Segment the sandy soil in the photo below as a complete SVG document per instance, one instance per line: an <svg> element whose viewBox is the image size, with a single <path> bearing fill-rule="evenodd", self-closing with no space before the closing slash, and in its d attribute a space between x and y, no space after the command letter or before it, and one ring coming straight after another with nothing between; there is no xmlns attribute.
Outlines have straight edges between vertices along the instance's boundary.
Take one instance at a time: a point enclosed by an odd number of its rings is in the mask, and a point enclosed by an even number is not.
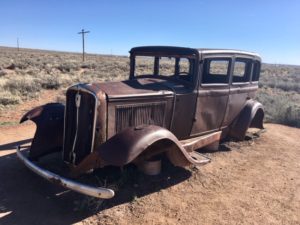
<svg viewBox="0 0 300 225"><path fill-rule="evenodd" d="M49 183L31 172L20 163L16 157L13 146L19 143L23 144L30 141L35 128L31 123L20 126L0 127L0 224L70 224L74 223L93 224L300 224L300 129L292 128L280 125L266 124L267 131L258 138L238 143L230 142L223 144L219 152L209 154L212 159L211 163L200 168L192 168L184 169L165 167L161 176L148 177L137 172L136 180L124 184L114 199L102 202L78 194Z"/></svg>

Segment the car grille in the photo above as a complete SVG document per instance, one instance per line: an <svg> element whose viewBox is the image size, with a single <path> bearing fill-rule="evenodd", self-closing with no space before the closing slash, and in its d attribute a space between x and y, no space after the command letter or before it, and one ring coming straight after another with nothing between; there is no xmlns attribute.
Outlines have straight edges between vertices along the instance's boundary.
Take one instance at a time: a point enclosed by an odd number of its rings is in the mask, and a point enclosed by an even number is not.
<svg viewBox="0 0 300 225"><path fill-rule="evenodd" d="M137 104L116 106L116 124L115 129L116 127L116 133L117 133L128 127L143 125L156 125L160 126L165 127L164 120L165 120L165 116L166 102L155 102L153 103Z"/></svg>
<svg viewBox="0 0 300 225"><path fill-rule="evenodd" d="M75 87L68 90L66 96L65 128L64 131L64 145L63 158L65 162L71 163L76 165L80 163L93 149L94 140L95 132L95 124L97 109L96 111L97 100L95 95L88 91L81 88L79 89ZM76 105L76 98L78 103L80 97L80 104L78 108Z"/></svg>

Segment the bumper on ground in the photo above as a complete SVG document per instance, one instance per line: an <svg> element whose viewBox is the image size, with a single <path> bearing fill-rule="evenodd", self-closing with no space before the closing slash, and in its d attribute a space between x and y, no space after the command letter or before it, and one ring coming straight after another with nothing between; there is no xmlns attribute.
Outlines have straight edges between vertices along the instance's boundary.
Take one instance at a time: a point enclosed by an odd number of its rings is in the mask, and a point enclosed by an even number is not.
<svg viewBox="0 0 300 225"><path fill-rule="evenodd" d="M98 198L104 199L108 199L114 197L114 191L108 188L99 187L95 187L77 182L60 176L56 174L42 168L38 166L32 162L25 156L22 154L21 150L21 146L17 146L16 148L16 152L19 159L31 170L42 177L51 182L54 183L58 184L68 189L87 195Z"/></svg>

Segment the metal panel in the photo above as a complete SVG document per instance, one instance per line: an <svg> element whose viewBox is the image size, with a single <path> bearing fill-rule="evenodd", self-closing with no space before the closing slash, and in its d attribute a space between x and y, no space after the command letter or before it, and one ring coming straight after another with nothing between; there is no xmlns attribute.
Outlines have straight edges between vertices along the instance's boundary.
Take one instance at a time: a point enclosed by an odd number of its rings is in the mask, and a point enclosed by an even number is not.
<svg viewBox="0 0 300 225"><path fill-rule="evenodd" d="M248 99L254 98L257 87L256 85L246 84L242 84L236 85L235 83L230 89L228 103L226 114L223 122L222 126L229 126L234 120L240 114L246 103Z"/></svg>
<svg viewBox="0 0 300 225"><path fill-rule="evenodd" d="M194 122L191 134L192 136L195 135L203 134L210 131L214 131L220 129L226 110L229 91L229 86L216 86L212 85L209 87L203 87L199 90L198 95L195 118L195 122Z"/></svg>

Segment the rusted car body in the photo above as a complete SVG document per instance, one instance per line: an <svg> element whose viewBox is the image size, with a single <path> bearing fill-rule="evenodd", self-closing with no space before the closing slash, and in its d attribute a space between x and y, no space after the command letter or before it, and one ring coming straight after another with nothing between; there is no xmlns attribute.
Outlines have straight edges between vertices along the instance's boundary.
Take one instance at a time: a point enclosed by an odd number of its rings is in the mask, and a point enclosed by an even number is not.
<svg viewBox="0 0 300 225"><path fill-rule="evenodd" d="M176 166L186 166L191 164L200 165L207 163L209 159L195 151L203 147L217 147L221 139L230 136L242 141L249 127L263 128L264 111L262 105L253 99L258 88L258 83L261 61L260 57L254 53L234 50L200 49L160 46L133 47L130 52L130 72L128 80L113 82L86 84L76 84L68 89L66 95L66 105L51 103L36 108L23 115L21 122L31 120L36 123L37 129L29 153L29 160L20 152L21 146L17 150L18 156L32 170L49 180L63 185L75 191L101 198L113 198L114 192L108 189L91 187L57 175L43 169L34 164L31 160L36 160L44 155L58 151L62 151L62 159L70 168L70 176L75 177L96 168L100 168L110 165L120 167L130 163L141 164L155 156L163 154Z"/></svg>

